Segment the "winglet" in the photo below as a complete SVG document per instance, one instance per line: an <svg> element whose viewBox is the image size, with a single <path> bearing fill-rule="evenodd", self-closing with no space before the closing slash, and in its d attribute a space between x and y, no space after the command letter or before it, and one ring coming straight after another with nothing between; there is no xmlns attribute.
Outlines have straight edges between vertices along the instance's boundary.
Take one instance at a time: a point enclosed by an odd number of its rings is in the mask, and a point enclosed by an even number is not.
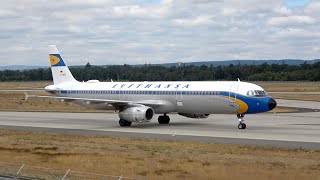
<svg viewBox="0 0 320 180"><path fill-rule="evenodd" d="M26 93L23 94L25 94L25 98L24 101L27 101L29 97L30 96Z"/></svg>

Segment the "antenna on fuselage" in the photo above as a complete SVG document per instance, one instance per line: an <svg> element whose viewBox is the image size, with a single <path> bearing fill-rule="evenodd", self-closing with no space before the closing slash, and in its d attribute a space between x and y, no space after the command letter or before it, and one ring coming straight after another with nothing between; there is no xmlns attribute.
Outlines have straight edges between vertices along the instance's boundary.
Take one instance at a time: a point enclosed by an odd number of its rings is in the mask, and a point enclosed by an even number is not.
<svg viewBox="0 0 320 180"><path fill-rule="evenodd" d="M237 78L238 82L240 82L240 80L241 79Z"/></svg>

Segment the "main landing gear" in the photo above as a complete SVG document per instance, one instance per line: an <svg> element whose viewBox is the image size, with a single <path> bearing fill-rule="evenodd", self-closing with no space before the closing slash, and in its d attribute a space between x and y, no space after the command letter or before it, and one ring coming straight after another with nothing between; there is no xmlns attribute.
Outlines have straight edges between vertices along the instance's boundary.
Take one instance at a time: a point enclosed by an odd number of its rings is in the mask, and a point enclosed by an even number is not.
<svg viewBox="0 0 320 180"><path fill-rule="evenodd" d="M163 116L159 116L158 119L158 123L161 124L169 124L170 120L170 117L165 114Z"/></svg>
<svg viewBox="0 0 320 180"><path fill-rule="evenodd" d="M239 129L246 129L246 123L245 125L244 121L243 117L244 119L244 114L237 114L237 117L239 121L238 128Z"/></svg>
<svg viewBox="0 0 320 180"><path fill-rule="evenodd" d="M130 126L131 126L132 122L122 119L119 120L119 124L121 127Z"/></svg>

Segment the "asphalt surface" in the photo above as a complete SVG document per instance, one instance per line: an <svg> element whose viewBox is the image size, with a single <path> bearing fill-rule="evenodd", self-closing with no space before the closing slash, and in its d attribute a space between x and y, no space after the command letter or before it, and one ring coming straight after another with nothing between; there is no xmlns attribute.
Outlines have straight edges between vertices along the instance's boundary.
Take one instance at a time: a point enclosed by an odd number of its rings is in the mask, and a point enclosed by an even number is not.
<svg viewBox="0 0 320 180"><path fill-rule="evenodd" d="M133 123L131 127L120 127L118 124L118 115L105 113L62 113L40 112L0 112L0 129L24 130L72 134L84 134L108 136L157 139L187 141L195 141L215 143L245 144L263 146L310 149L320 149L320 102L281 100L277 100L278 105L298 108L299 107L309 108L310 112L294 113L267 113L248 115L245 116L247 127L244 131L237 128L238 121L235 115L212 115L206 119L191 119L180 116L176 114L170 114L171 122L167 125L158 125L156 116L150 123Z"/></svg>
<svg viewBox="0 0 320 180"><path fill-rule="evenodd" d="M269 92L267 93L271 95L274 94L299 94L314 95L319 95L320 93L319 91L309 92L293 92L295 91L291 92L282 92L284 91L280 92L278 92L272 91L274 92Z"/></svg>
<svg viewBox="0 0 320 180"><path fill-rule="evenodd" d="M286 107L300 108L309 109L316 112L319 111L320 111L320 102L314 101L305 101L293 100L277 99L276 98L277 106Z"/></svg>

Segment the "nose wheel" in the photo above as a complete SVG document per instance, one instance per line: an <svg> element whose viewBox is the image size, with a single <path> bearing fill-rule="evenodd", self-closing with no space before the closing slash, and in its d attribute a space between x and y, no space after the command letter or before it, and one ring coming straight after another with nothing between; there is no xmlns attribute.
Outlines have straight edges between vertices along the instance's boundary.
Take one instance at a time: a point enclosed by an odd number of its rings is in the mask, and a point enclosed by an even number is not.
<svg viewBox="0 0 320 180"><path fill-rule="evenodd" d="M238 125L238 129L246 129L246 124L244 123L239 123Z"/></svg>
<svg viewBox="0 0 320 180"><path fill-rule="evenodd" d="M237 117L239 121L238 128L239 129L246 129L246 124L244 122L244 114L237 114Z"/></svg>

